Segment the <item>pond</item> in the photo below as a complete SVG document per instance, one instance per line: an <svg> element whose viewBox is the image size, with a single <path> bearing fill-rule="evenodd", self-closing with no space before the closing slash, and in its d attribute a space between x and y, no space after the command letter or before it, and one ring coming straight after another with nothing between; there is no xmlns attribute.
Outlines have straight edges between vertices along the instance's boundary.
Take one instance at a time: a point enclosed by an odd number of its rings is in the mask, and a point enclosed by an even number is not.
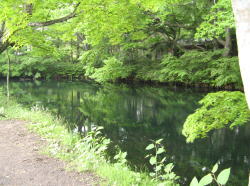
<svg viewBox="0 0 250 186"><path fill-rule="evenodd" d="M185 120L189 114L193 113L198 106L197 102L206 95L206 92L198 89L192 89L161 86L135 85L112 85L108 84L103 86L90 82L66 82L50 81L46 82L37 81L33 82L11 82L11 95L18 97L18 102L28 107L37 106L46 108L56 115L65 119L68 123L66 127L70 130L85 133L90 130L92 126L104 126L103 134L112 140L113 145L118 145L122 151L127 151L129 164L136 169L140 169L151 168L148 164L148 160L144 158L146 154L145 148L152 140L163 138L165 147L167 148L168 160L175 164L175 172L182 177L181 183L185 185L192 177L205 175L207 170L213 166L216 162L220 162L222 168L232 167L232 173L230 179L231 185L247 185L250 155L250 129L249 125L237 128L233 130L226 129L214 131L206 139L198 140L192 144L187 144L185 138L182 134L182 127ZM4 82L0 84L4 87Z"/></svg>

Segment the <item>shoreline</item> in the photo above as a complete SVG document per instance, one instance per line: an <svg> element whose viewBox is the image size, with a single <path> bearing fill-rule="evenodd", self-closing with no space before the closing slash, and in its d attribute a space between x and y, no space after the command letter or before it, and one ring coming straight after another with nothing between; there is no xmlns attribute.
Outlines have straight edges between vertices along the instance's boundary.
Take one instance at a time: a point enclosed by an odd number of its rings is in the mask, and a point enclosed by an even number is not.
<svg viewBox="0 0 250 186"><path fill-rule="evenodd" d="M132 185L134 184L151 186L156 185L162 182L150 178L145 172L133 172L126 163L124 157L120 159L115 163L110 163L105 158L103 153L106 147L105 144L105 140L95 145L88 141L89 135L86 140L80 138L77 134L68 132L62 125L63 121L60 119L53 116L45 110L34 108L30 110L23 107L12 100L7 103L6 96L0 95L0 105L3 105L4 109L2 114L6 116L0 119L9 119L21 120L29 123L27 126L29 130L37 134L48 142L46 150L46 154L52 157L63 160L70 168L79 172L91 172L105 181L100 185ZM97 138L93 141L102 139L103 138L95 137ZM173 183L170 185L177 185L179 184Z"/></svg>

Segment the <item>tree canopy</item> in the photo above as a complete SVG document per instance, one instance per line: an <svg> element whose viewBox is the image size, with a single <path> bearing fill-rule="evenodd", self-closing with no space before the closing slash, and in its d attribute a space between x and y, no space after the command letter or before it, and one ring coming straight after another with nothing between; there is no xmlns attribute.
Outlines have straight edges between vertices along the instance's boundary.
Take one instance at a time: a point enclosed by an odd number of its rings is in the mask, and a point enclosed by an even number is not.
<svg viewBox="0 0 250 186"><path fill-rule="evenodd" d="M11 47L11 59L14 64L11 70L11 77L18 77L23 76L31 78L53 78L49 69L55 69L54 76L62 76L58 69L69 68L65 70L65 76L76 77L80 74L71 69L81 69L82 76L102 82L128 79L133 80L168 82L187 84L208 84L209 86L238 88L242 87L239 71L237 55L237 46L234 19L231 5L229 0L208 1L198 0L193 1L183 0L117 0L52 0L48 1L28 0L17 1L7 0L0 4L2 10L0 14L0 53ZM7 73L6 58L3 54L0 63L4 64L0 73L3 75Z"/></svg>

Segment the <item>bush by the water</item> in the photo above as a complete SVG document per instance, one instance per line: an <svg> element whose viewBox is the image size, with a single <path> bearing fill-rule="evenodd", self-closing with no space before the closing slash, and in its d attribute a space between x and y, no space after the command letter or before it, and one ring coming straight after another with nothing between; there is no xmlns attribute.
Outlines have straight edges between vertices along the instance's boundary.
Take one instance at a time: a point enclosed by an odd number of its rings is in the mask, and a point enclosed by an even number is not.
<svg viewBox="0 0 250 186"><path fill-rule="evenodd" d="M183 55L178 58L174 56L166 55L160 63L153 62L138 69L136 77L137 79L146 80L150 80L164 82L171 82L187 84L206 84L217 87L222 87L227 85L231 85L237 88L242 87L240 72L237 57L222 57L222 51L218 50L216 51L205 51L207 52L193 51L187 52Z"/></svg>
<svg viewBox="0 0 250 186"><path fill-rule="evenodd" d="M83 78L84 74L84 70L82 65L79 63L74 63L63 61L59 60L61 59L56 59L52 57L45 57L37 56L35 57L27 54L27 55L17 57L16 58L14 53L11 53L10 56L11 61L10 64L10 77L15 78L44 79L59 79L57 78L74 79ZM2 77L6 76L8 69L7 60L8 60L6 55L1 55L0 58L0 66L1 64L0 73L0 77Z"/></svg>
<svg viewBox="0 0 250 186"><path fill-rule="evenodd" d="M209 86L218 87L224 87L229 86L232 88L242 88L242 84L238 62L238 57L222 57L223 51L221 50L200 52L202 51L189 51L178 57L170 55L165 55L161 61L149 61L133 63L117 57L110 57L103 55L91 50L87 52L81 58L81 63L75 63L64 61L62 57L56 60L52 57L48 57L44 58L40 57L32 57L29 55L21 56L16 59L13 52L11 58L11 77L25 77L37 79L42 78L46 79L65 78L91 78L101 83L108 82L113 82L124 79L134 80L151 81L166 83L172 82L187 85L196 85L200 86L204 84ZM6 76L8 68L6 61L7 61L7 57L3 54L0 59L0 63L2 67L0 70L0 76Z"/></svg>

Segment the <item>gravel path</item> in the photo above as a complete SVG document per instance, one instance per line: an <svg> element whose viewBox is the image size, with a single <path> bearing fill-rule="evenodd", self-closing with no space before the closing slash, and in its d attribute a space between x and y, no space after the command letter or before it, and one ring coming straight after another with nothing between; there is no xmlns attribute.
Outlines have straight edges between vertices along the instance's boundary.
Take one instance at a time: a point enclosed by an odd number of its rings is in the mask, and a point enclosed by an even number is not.
<svg viewBox="0 0 250 186"><path fill-rule="evenodd" d="M24 122L20 121L15 121L9 120L7 121L0 121L0 186L66 186L97 185L98 179L93 175L89 173L85 173L69 172L64 169L65 165L62 161L48 157L45 155L40 155L38 151L45 142L43 141L37 136L29 132L26 128Z"/></svg>

